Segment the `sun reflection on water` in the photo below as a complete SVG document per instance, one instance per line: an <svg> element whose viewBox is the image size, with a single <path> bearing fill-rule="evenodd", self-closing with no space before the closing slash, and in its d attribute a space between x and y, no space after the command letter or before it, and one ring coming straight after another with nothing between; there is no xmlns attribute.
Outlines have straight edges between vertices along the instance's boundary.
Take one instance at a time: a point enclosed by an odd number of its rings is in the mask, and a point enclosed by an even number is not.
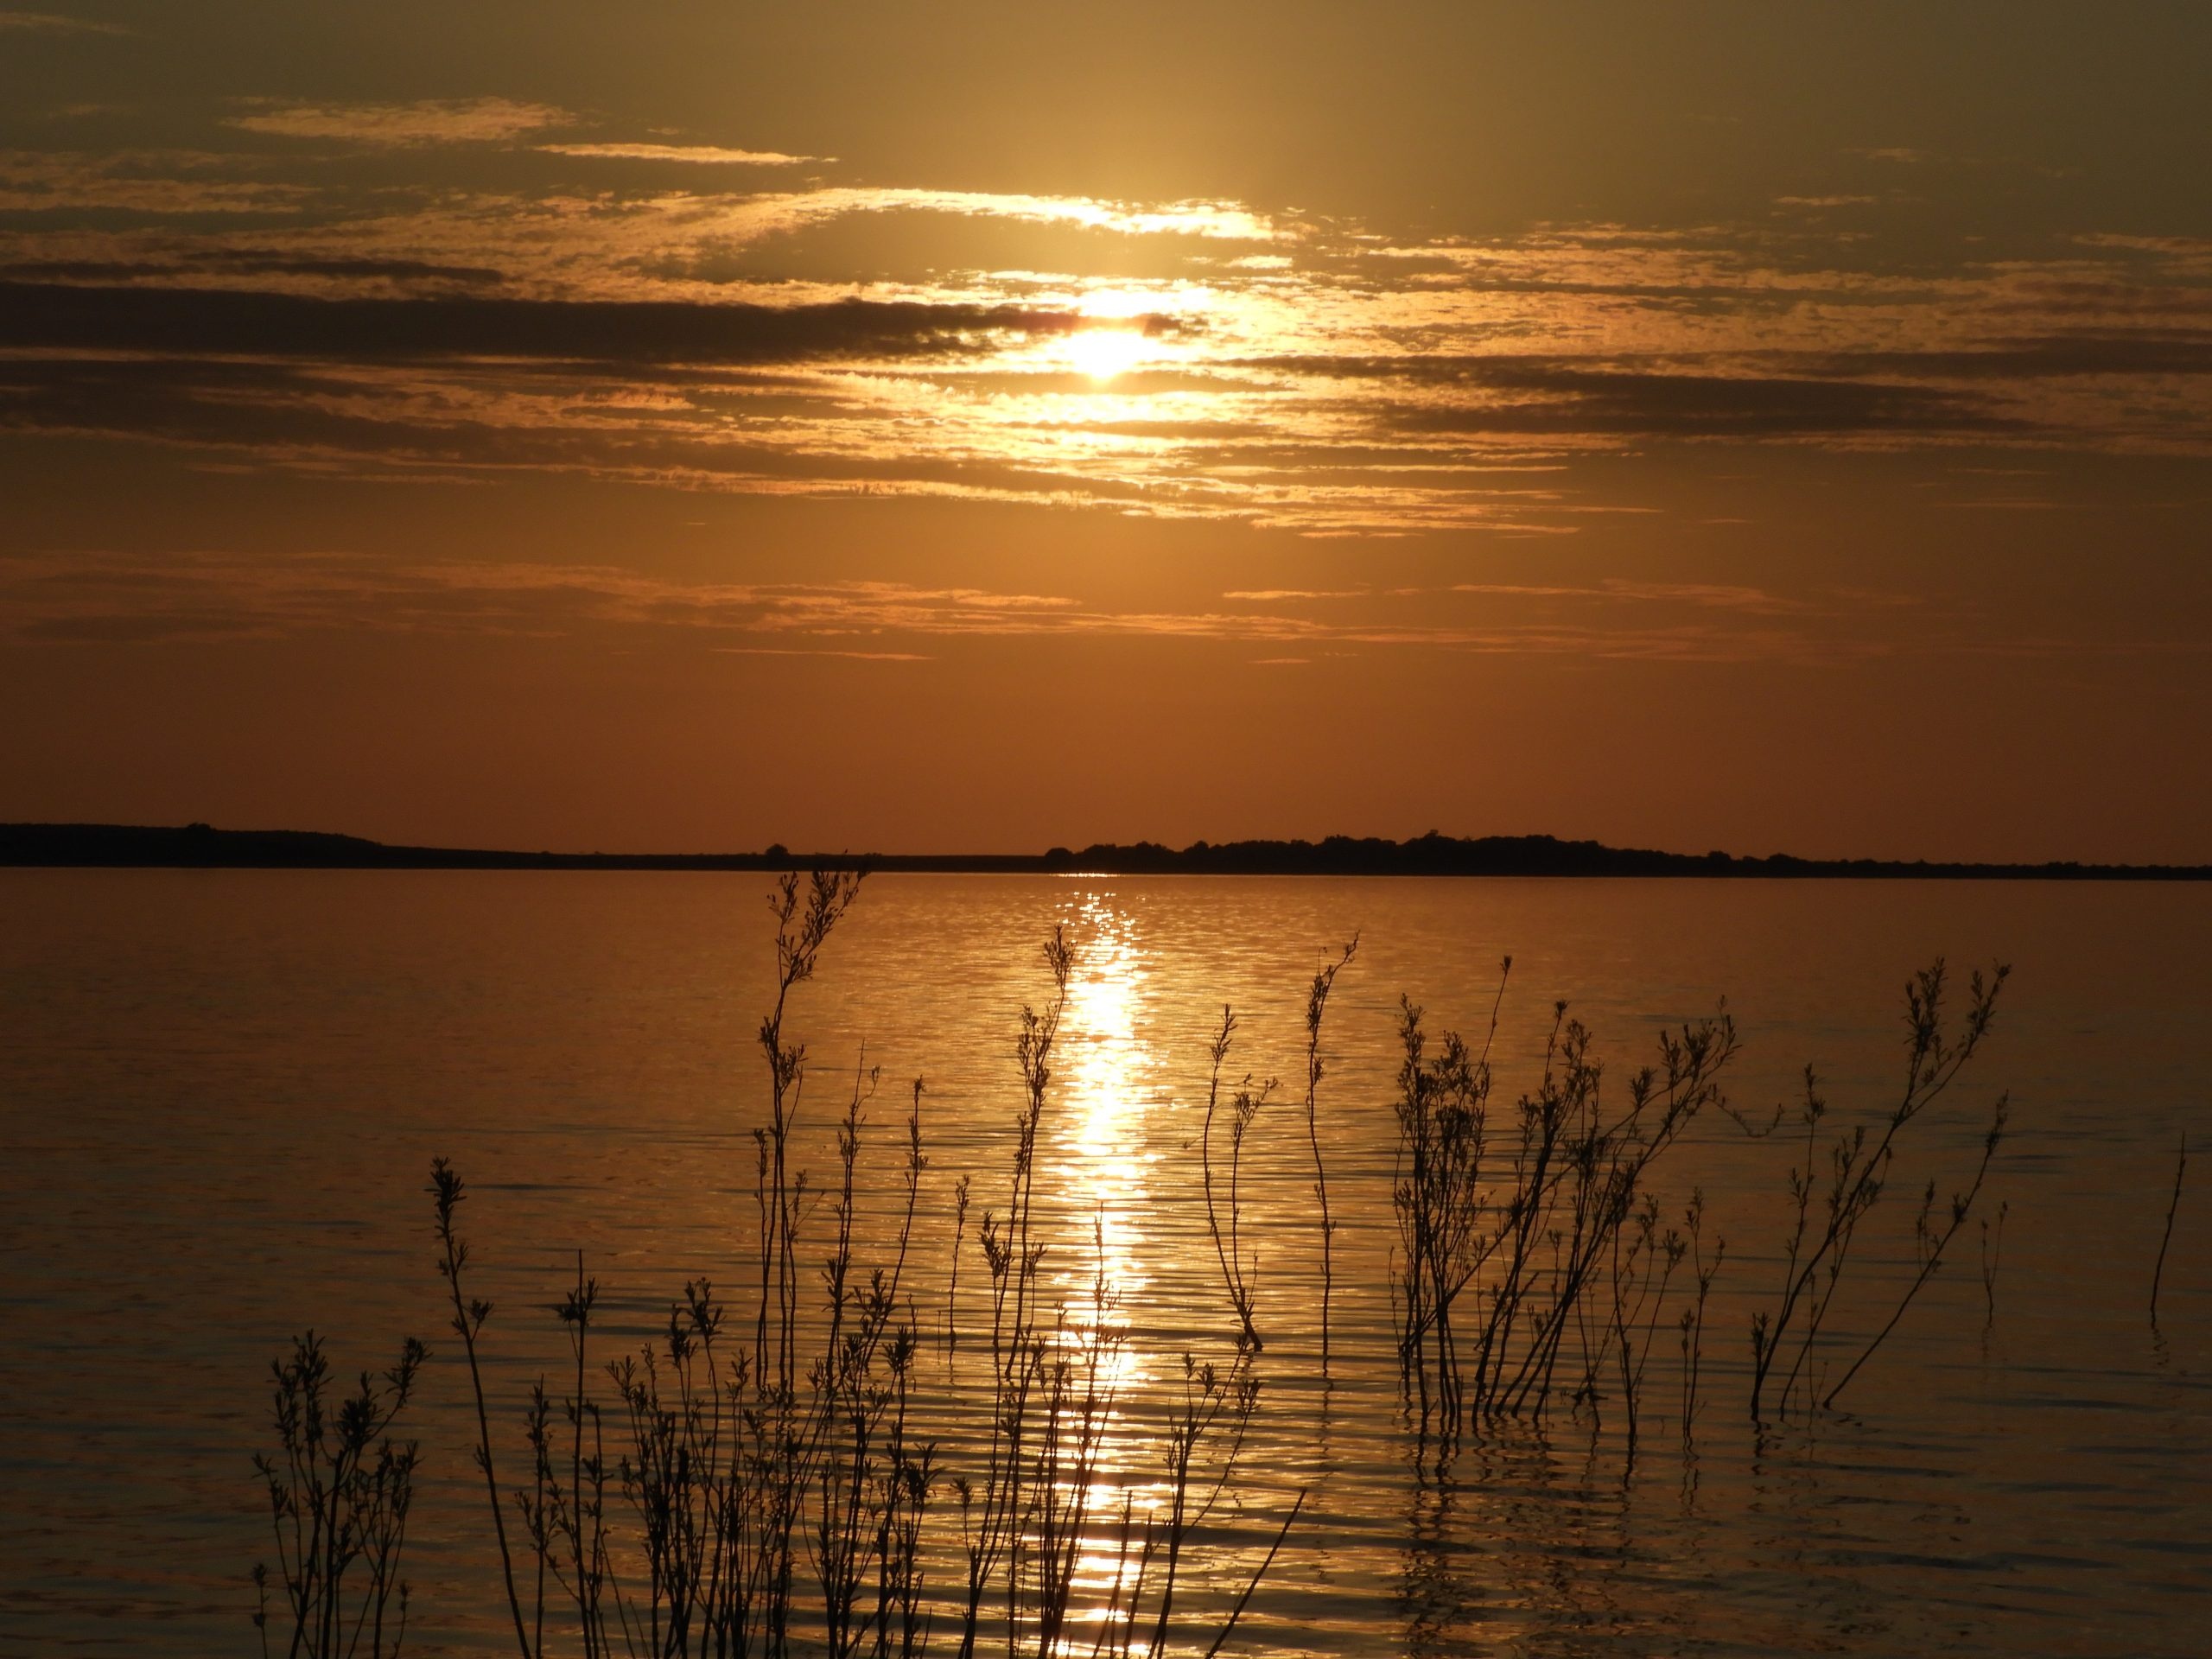
<svg viewBox="0 0 2212 1659"><path fill-rule="evenodd" d="M1071 1566L1079 1611L1052 1650L1075 1659L1126 1632L1167 1528L1188 1529L1213 1513L1236 1463L1243 1430L1229 1427L1236 1373L1218 1348L1185 1328L1193 1315L1182 1256L1191 1246L1165 1211L1190 1201L1175 1160L1190 1153L1168 1112L1169 1056L1157 1038L1160 965L1145 941L1140 912L1105 892L1071 896L1062 920L1074 954L1054 1050L1051 1128L1039 1144L1039 1196L1056 1213L1046 1306L1069 1391L1055 1411L1059 1443L1076 1450L1071 1471L1054 1477L1055 1500L1080 1517ZM1232 1545L1211 1568L1246 1578L1259 1566L1252 1544ZM1221 1549L1180 1532L1186 1574L1202 1553ZM1177 1435L1187 1436L1179 1472Z"/></svg>
<svg viewBox="0 0 2212 1659"><path fill-rule="evenodd" d="M1137 1028L1148 970L1132 918L1108 897L1085 896L1077 911L1078 950L1063 1029L1065 1097L1071 1128L1057 1183L1071 1216L1095 1217L1110 1325L1125 1329L1126 1317L1116 1310L1147 1287L1145 1222L1153 1201L1151 1176L1156 1156L1146 1144L1146 1121L1160 1099L1156 1083L1160 1060Z"/></svg>
<svg viewBox="0 0 2212 1659"><path fill-rule="evenodd" d="M1131 1309L1154 1281L1147 1260L1159 1243L1147 1227L1155 1203L1158 1155L1148 1145L1149 1119L1164 1103L1160 1058L1140 1029L1152 969L1134 917L1106 895L1086 895L1074 904L1071 931L1078 944L1062 1031L1060 1084L1067 1127L1052 1175L1058 1202L1091 1248L1070 1251L1059 1274L1070 1341L1100 1355L1100 1381L1113 1396L1085 1505L1088 1519L1077 1566L1077 1582L1091 1595L1119 1593L1134 1567L1122 1521L1126 1511L1141 1529L1167 1498L1158 1479L1163 1446L1124 1408L1147 1390L1157 1357L1147 1357L1130 1340ZM1093 1620L1074 1647L1086 1648L1098 1633Z"/></svg>

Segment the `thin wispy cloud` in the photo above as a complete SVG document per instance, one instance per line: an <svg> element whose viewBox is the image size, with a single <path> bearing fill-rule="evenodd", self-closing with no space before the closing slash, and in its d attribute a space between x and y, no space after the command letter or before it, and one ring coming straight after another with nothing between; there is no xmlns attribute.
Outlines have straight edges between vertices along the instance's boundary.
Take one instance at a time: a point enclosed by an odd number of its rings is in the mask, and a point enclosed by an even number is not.
<svg viewBox="0 0 2212 1659"><path fill-rule="evenodd" d="M1648 582L1612 577L1588 586L1511 583L1456 583L1447 589L1450 593L1517 599L1559 599L1587 601L1676 603L1757 614L1805 613L1818 608L1812 601L1745 585Z"/></svg>
<svg viewBox="0 0 2212 1659"><path fill-rule="evenodd" d="M161 230L166 240L189 239L208 246L222 246L223 232L211 237L191 221L202 216L296 213L319 196L314 186L301 181L254 175L219 153L200 150L43 150L16 149L0 151L0 209L39 216L59 228L49 232L37 220L13 234L0 231L0 249L12 264L36 258L80 262L86 253L130 240L129 232L86 232L81 222L89 215L130 214Z"/></svg>
<svg viewBox="0 0 2212 1659"><path fill-rule="evenodd" d="M1286 612L1109 607L1061 594L880 581L752 583L679 581L609 566L467 562L406 565L333 552L268 557L195 552L151 562L124 553L0 555L0 607L18 642L56 646L294 637L334 630L546 638L606 634L611 641L645 631L716 652L911 663L995 642L1041 638L1143 639L1269 652L1254 664L1300 664L1319 654L1414 649L1446 653L1581 657L1661 662L1835 662L1904 653L1985 655L2020 647L1973 630L1958 612L1926 613L1901 625L1890 594L1856 597L1839 588L1803 602L1748 588L1611 580L1595 588L1488 583L1376 596L1351 613L1325 617ZM1567 620L1545 606L1557 597L1642 602L1681 599L1701 616L1640 619L1615 613ZM2189 640L2149 635L2096 645L2053 639L2025 654L2062 656L2089 650L2184 652Z"/></svg>
<svg viewBox="0 0 2212 1659"><path fill-rule="evenodd" d="M0 33L27 33L53 35L83 35L118 36L130 35L133 31L113 22L86 19L63 14L6 10L0 10Z"/></svg>
<svg viewBox="0 0 2212 1659"><path fill-rule="evenodd" d="M823 658L875 662L918 663L936 660L930 656L920 653L893 652L868 652L826 648L810 649L755 646L720 646L713 648L721 654L798 658Z"/></svg>
<svg viewBox="0 0 2212 1659"><path fill-rule="evenodd" d="M836 158L705 145L684 145L644 143L578 143L536 145L541 152L575 157L677 162L688 164L779 167L831 162Z"/></svg>
<svg viewBox="0 0 2212 1659"><path fill-rule="evenodd" d="M248 132L289 138L329 141L369 148L407 148L442 144L503 143L546 128L570 124L574 118L557 107L494 97L467 99L426 100L410 103L294 104L266 103L228 118L226 124Z"/></svg>
<svg viewBox="0 0 2212 1659"><path fill-rule="evenodd" d="M1300 601L1324 601L1358 599L1367 596L1369 589L1314 590L1307 589L1227 590L1221 596L1227 601L1266 603Z"/></svg>

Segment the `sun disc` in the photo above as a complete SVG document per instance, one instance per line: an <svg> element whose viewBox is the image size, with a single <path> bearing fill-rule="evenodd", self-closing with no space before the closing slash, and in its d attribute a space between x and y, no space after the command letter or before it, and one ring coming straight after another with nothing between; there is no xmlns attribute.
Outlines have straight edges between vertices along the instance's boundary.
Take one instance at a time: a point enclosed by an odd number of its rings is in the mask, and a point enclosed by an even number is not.
<svg viewBox="0 0 2212 1659"><path fill-rule="evenodd" d="M1096 381L1109 380L1138 364L1147 353L1147 342L1141 332L1123 328L1095 328L1079 330L1070 336L1066 344L1069 359L1077 369Z"/></svg>

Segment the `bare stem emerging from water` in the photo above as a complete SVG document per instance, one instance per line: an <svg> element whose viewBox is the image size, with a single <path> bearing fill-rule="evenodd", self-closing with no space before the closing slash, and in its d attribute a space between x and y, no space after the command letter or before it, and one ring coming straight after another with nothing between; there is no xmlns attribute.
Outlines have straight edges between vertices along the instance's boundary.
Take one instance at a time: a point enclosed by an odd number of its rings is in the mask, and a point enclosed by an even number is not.
<svg viewBox="0 0 2212 1659"><path fill-rule="evenodd" d="M1321 1318L1321 1361L1324 1381L1327 1380L1331 1354L1330 1307L1333 1285L1332 1244L1335 1225L1330 1209L1325 1168L1318 1131L1317 1093L1324 1072L1319 1051L1319 1036L1325 1007L1338 972L1351 962L1358 944L1357 935L1343 947L1338 961L1316 972L1311 986L1306 1015L1307 1036L1306 1114L1315 1175L1313 1188L1319 1209L1323 1273Z"/></svg>
<svg viewBox="0 0 2212 1659"><path fill-rule="evenodd" d="M2158 1319L2158 1306L2163 1276L2163 1268L2172 1235L2187 1163L2187 1142L2185 1132L2180 1141L2170 1205L2155 1267L2150 1301L2151 1319L2154 1328Z"/></svg>

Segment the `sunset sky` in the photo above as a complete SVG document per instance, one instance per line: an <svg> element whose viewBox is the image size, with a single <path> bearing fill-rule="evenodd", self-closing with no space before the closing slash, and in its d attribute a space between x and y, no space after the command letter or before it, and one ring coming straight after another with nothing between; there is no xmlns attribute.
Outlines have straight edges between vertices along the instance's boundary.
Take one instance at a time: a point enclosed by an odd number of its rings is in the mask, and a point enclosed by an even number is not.
<svg viewBox="0 0 2212 1659"><path fill-rule="evenodd" d="M2212 5L2053 3L754 5L51 3L0 20L0 820L188 821L534 849L1027 850L1102 839L1547 832L1695 852L2212 861Z"/></svg>

